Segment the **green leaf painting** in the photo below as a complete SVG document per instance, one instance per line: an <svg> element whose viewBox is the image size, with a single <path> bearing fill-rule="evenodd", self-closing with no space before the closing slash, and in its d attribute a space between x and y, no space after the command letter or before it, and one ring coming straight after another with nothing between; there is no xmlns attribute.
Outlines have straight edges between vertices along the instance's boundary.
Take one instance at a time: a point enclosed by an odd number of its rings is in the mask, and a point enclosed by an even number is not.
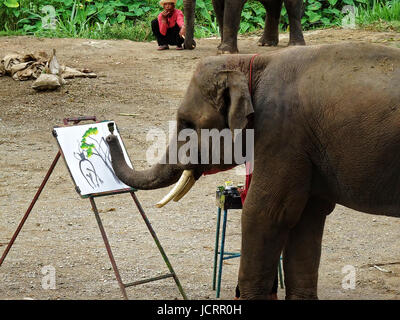
<svg viewBox="0 0 400 320"><path fill-rule="evenodd" d="M98 132L98 130L95 126L94 128L90 128L86 131L82 137L80 148L84 150L86 150L88 159L93 153L93 149L95 148L95 145L86 142L86 138L90 136L91 135L96 135Z"/></svg>

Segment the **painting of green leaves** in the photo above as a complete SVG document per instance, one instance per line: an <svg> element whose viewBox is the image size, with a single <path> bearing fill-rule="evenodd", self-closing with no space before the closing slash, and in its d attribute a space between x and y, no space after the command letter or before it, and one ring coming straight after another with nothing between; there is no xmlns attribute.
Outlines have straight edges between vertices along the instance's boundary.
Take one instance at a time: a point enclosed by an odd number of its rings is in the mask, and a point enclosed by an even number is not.
<svg viewBox="0 0 400 320"><path fill-rule="evenodd" d="M105 121L96 124L59 127L54 128L56 139L61 149L68 168L76 187L76 189L81 196L86 196L94 194L111 193L123 190L132 190L120 181L116 176L112 167L110 154L106 138L110 133L107 124L111 121ZM132 167L131 163L125 150L123 150L127 163ZM117 130L113 132L120 140L120 144L124 146Z"/></svg>

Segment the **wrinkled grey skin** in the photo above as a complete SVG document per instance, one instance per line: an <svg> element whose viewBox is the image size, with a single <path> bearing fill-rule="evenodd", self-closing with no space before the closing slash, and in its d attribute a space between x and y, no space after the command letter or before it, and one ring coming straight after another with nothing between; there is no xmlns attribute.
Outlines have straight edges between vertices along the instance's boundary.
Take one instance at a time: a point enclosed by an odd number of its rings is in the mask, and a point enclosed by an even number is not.
<svg viewBox="0 0 400 320"><path fill-rule="evenodd" d="M194 28L195 14L196 0L183 0L184 6L184 12L185 20L186 32L185 36L184 47L187 49L193 49L195 48L194 41Z"/></svg>
<svg viewBox="0 0 400 320"><path fill-rule="evenodd" d="M286 299L316 299L319 262L325 218L334 208L336 203L367 213L400 217L400 49L359 43L340 44L303 47L291 47L259 56L254 59L251 97L248 88L250 55L232 55L206 58L198 64L177 114L178 130L191 127L198 131L202 128L233 129L254 128L254 169L252 179L242 213L242 243L239 276L239 285L242 299L266 299L270 293L281 252L283 252ZM183 169L193 169L198 179L205 170L222 169L224 165L156 165L145 171L137 172L127 168L115 138L108 137L114 170L121 180L137 189L150 189L164 187L177 181Z"/></svg>
<svg viewBox="0 0 400 320"><path fill-rule="evenodd" d="M276 46L279 41L278 29L280 16L283 2L288 13L289 21L290 36L289 45L305 45L301 25L301 20L303 0L259 0L265 8L267 13L265 20L264 32L258 43L262 46ZM218 48L218 53L224 54L227 53L238 53L237 40L237 36L240 24L241 12L247 0L212 0L221 34L221 42ZM196 0L184 0L184 9L186 29L185 48L192 48L194 28L195 8Z"/></svg>

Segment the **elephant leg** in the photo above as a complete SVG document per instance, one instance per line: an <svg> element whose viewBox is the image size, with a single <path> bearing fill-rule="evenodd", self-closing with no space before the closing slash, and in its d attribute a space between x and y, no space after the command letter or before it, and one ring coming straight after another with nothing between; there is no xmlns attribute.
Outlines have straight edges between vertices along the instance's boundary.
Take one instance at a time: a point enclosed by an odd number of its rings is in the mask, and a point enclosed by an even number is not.
<svg viewBox="0 0 400 320"><path fill-rule="evenodd" d="M184 45L185 49L190 49L188 50L194 49L196 45L194 41L194 28L195 12L196 0L184 0L184 7L185 21L186 31Z"/></svg>
<svg viewBox="0 0 400 320"><path fill-rule="evenodd" d="M265 20L265 24L264 31L262 37L258 40L258 45L263 46L267 45L268 46L277 46L279 39L279 23L283 1L281 0L271 2L269 1L262 2L264 6L267 13Z"/></svg>
<svg viewBox="0 0 400 320"><path fill-rule="evenodd" d="M283 0L288 14L290 31L290 36L289 45L305 45L305 42L302 31L301 22L302 9L303 1L301 0Z"/></svg>
<svg viewBox="0 0 400 320"><path fill-rule="evenodd" d="M313 196L308 202L303 212L299 221L296 225L290 232L289 237L284 249L283 258L286 293L286 299L318 299L317 292L318 271L321 252L321 244L326 215L332 212L336 204Z"/></svg>
<svg viewBox="0 0 400 320"><path fill-rule="evenodd" d="M241 294L241 299L268 299L275 279L281 252L292 228L297 224L308 200L311 171L308 165L302 165L297 161L291 164L287 159L287 155L272 164L272 158L268 166L260 165L260 168L255 167L251 183L242 212L242 243L239 273L239 286Z"/></svg>
<svg viewBox="0 0 400 320"><path fill-rule="evenodd" d="M223 24L224 10L224 1L218 0L212 0L213 7L216 15L217 22L219 27L221 38L221 42L218 48L218 50L223 41L223 30L224 22Z"/></svg>
<svg viewBox="0 0 400 320"><path fill-rule="evenodd" d="M238 53L237 41L237 37L240 25L241 12L245 3L248 0L241 0L233 1L225 0L228 5L224 5L222 35L223 33L223 38L221 43L218 49L218 54L227 54Z"/></svg>

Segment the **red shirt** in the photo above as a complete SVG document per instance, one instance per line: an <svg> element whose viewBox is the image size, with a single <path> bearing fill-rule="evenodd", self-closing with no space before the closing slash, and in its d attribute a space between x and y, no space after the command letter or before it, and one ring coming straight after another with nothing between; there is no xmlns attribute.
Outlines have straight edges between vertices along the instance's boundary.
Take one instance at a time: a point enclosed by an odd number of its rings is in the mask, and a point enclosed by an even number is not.
<svg viewBox="0 0 400 320"><path fill-rule="evenodd" d="M162 17L161 12L158 16L158 18L160 33L165 36L167 32L167 29L174 27L176 23L180 28L184 25L184 16L181 10L177 9L174 9L172 16L167 18L167 24L166 24L162 22Z"/></svg>

